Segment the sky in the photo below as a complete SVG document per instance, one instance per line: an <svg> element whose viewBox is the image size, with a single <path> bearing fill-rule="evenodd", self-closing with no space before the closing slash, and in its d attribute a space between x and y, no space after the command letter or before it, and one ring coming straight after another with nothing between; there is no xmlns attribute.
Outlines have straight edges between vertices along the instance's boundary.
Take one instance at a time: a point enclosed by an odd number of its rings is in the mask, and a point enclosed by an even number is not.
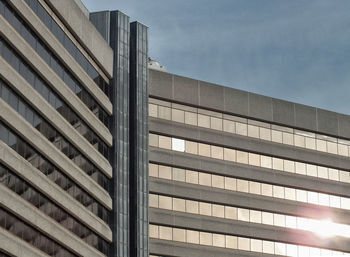
<svg viewBox="0 0 350 257"><path fill-rule="evenodd" d="M344 0L188 0L82 0L90 12L105 10L119 10L129 15L132 21L137 20L149 27L149 55L167 68L168 72L256 93L346 114L350 114L350 1Z"/></svg>

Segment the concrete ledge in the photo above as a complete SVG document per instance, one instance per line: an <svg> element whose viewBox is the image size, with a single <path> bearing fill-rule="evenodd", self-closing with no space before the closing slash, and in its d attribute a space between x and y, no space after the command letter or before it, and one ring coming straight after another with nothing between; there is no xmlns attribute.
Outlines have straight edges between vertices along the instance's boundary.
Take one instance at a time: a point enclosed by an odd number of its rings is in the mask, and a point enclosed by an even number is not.
<svg viewBox="0 0 350 257"><path fill-rule="evenodd" d="M13 150L0 140L0 162L14 171L29 183L32 185L59 205L68 212L70 213L84 224L106 240L110 242L112 241L112 230L102 220L91 212L66 192L54 183Z"/></svg>
<svg viewBox="0 0 350 257"><path fill-rule="evenodd" d="M4 250L4 251L12 256L21 257L48 257L48 255L47 255L40 250L34 247L28 243L20 239L16 236L6 230L2 228L0 228L0 249Z"/></svg>
<svg viewBox="0 0 350 257"><path fill-rule="evenodd" d="M163 165L167 165L215 174L225 176L233 176L239 178L279 185L301 189L304 189L319 192L328 193L341 196L350 197L350 188L349 184L315 177L275 170L250 165L231 162L221 160L173 151L153 147L149 147L149 158L150 162L158 163Z"/></svg>
<svg viewBox="0 0 350 257"><path fill-rule="evenodd" d="M149 209L150 223L159 225L183 228L214 233L238 236L287 243L301 245L306 245L315 247L331 249L343 251L350 251L350 246L348 243L348 239L340 237L334 237L326 238L319 237L315 234L307 231L286 228L239 221L192 214L184 213L152 208Z"/></svg>
<svg viewBox="0 0 350 257"><path fill-rule="evenodd" d="M34 89L13 69L0 57L0 76L2 77L25 99L52 125L63 135L82 153L93 163L105 173L109 178L112 177L112 167L106 158L99 152L60 114Z"/></svg>
<svg viewBox="0 0 350 257"><path fill-rule="evenodd" d="M27 20L30 25L37 33L40 37L55 53L58 58L64 62L65 67L71 71L80 81L80 82L94 97L101 106L105 109L107 113L112 114L112 104L109 99L77 62L64 47L60 43L52 33L41 21L26 4L24 1L18 0L11 0L12 6L16 9L21 13L23 18Z"/></svg>
<svg viewBox="0 0 350 257"><path fill-rule="evenodd" d="M0 29L1 33L14 47L18 52L21 55L32 65L33 69L37 71L41 76L66 102L99 136L110 146L112 145L112 136L110 132L106 126L98 119L78 97L61 79L41 58L32 48L7 22L1 15L0 17Z"/></svg>
<svg viewBox="0 0 350 257"><path fill-rule="evenodd" d="M66 156L60 151L39 132L34 128L23 118L1 99L0 100L0 118L11 127L15 129L15 131L23 137L36 149L44 156L63 171L77 183L104 205L106 207L111 210L112 208L112 200L108 193L90 177L85 173Z"/></svg>
<svg viewBox="0 0 350 257"><path fill-rule="evenodd" d="M92 54L92 55L101 66L110 78L113 76L113 51L108 44L94 26L79 8L74 1L68 0L50 0L46 1L55 11L55 12L67 27L71 29L71 31L84 46L87 51Z"/></svg>
<svg viewBox="0 0 350 257"><path fill-rule="evenodd" d="M322 133L329 135L350 139L350 116L300 104L290 102L227 87L201 81L160 71L149 70L149 94L154 97L194 106L205 108L216 111L242 116L276 124Z"/></svg>
<svg viewBox="0 0 350 257"><path fill-rule="evenodd" d="M150 253L155 254L161 256L170 256L193 257L211 257L215 256L226 257L274 257L277 255L274 255L244 251L228 249L216 247L212 247L200 245L183 243L172 241L162 240L150 238Z"/></svg>
<svg viewBox="0 0 350 257"><path fill-rule="evenodd" d="M171 196L181 198L213 203L224 205L233 206L264 211L295 216L299 216L316 219L324 219L331 218L333 222L345 224L349 224L350 216L350 212L342 209L321 206L300 202L263 196L220 189L180 182L151 178L149 180L149 192L152 193Z"/></svg>
<svg viewBox="0 0 350 257"><path fill-rule="evenodd" d="M17 216L24 220L39 230L48 235L53 239L69 249L74 252L81 256L89 256L93 257L98 256L104 257L105 255L100 252L96 249L86 243L81 239L76 236L71 232L33 206L29 203L24 200L4 186L0 184L0 193L2 196L0 199L0 204L12 212Z"/></svg>
<svg viewBox="0 0 350 257"><path fill-rule="evenodd" d="M338 155L325 153L297 147L261 140L220 131L187 125L159 119L150 118L149 127L151 132L154 132L181 138L187 138L193 141L198 141L210 144L222 146L250 152L263 154L276 157L329 167L345 170L350 170L350 158Z"/></svg>

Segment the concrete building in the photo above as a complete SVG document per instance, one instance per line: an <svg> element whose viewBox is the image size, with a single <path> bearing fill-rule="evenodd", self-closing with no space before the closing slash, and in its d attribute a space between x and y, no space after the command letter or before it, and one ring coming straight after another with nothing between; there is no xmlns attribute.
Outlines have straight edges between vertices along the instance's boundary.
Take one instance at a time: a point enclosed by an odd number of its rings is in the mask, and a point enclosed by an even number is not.
<svg viewBox="0 0 350 257"><path fill-rule="evenodd" d="M149 70L149 162L149 182L150 252L153 256L199 256L203 257L224 256L296 256L300 257L333 256L350 256L350 179L349 175L350 159L350 117L345 115L238 90L155 70Z"/></svg>
<svg viewBox="0 0 350 257"><path fill-rule="evenodd" d="M113 142L113 136L109 129L113 107L110 97L110 81L113 75L113 51L75 1L67 0L52 1L32 0L0 0L1 35L0 44L1 53L0 62L0 163L0 251L2 256L110 256L113 217L109 216L113 202L109 191L112 181L112 166L110 162L109 150Z"/></svg>
<svg viewBox="0 0 350 257"><path fill-rule="evenodd" d="M167 73L165 67L148 57L148 27L138 22L131 22L128 16L119 11L89 12L80 0L0 0L0 256L8 257L55 256L171 257L272 256L312 257L325 256L350 256L350 175L350 116L340 114L212 84Z"/></svg>

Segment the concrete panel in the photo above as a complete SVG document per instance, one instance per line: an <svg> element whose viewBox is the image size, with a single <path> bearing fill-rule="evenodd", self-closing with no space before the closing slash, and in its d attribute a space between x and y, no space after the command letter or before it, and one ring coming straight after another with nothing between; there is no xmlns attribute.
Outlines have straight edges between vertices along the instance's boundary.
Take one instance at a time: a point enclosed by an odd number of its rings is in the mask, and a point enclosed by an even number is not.
<svg viewBox="0 0 350 257"><path fill-rule="evenodd" d="M174 212L160 209L150 208L150 223L164 226L177 227L206 232L230 235L253 238L278 242L282 242L300 245L311 245L315 247L337 249L341 251L350 251L350 246L345 238L333 238L321 237L311 232L300 230L274 226L239 221L200 215L191 214L179 212Z"/></svg>
<svg viewBox="0 0 350 257"><path fill-rule="evenodd" d="M50 142L38 131L34 128L23 118L2 100L0 100L0 118L11 127L13 128L27 141L44 156L63 171L77 183L109 209L112 210L112 200L107 191L106 191L90 177L84 172Z"/></svg>
<svg viewBox="0 0 350 257"><path fill-rule="evenodd" d="M248 102L249 104L248 97L249 93L248 92L235 89L226 87L224 87L224 102L225 106L224 107L224 111L240 115L247 116L248 116Z"/></svg>
<svg viewBox="0 0 350 257"><path fill-rule="evenodd" d="M273 117L272 106L272 99L268 97L252 93L249 93L249 115L247 116L253 117L259 119L263 119L265 120L272 121Z"/></svg>
<svg viewBox="0 0 350 257"><path fill-rule="evenodd" d="M96 84L92 79L81 67L77 62L63 46L58 42L56 38L52 33L41 21L23 1L19 0L12 0L14 4L13 6L19 11L37 33L40 37L56 54L65 65L75 76L84 87L97 101L104 109L107 113L112 114L112 105L108 97L104 93ZM11 26L8 30L12 30ZM12 33L16 33L14 29Z"/></svg>
<svg viewBox="0 0 350 257"><path fill-rule="evenodd" d="M113 71L113 51L108 44L94 26L85 15L74 1L68 0L49 0L48 3L55 11L56 14L60 17L63 22L77 38L82 44L85 48L101 66L101 67L107 74L111 79Z"/></svg>
<svg viewBox="0 0 350 257"><path fill-rule="evenodd" d="M0 193L2 196L0 199L0 204L4 206L16 215L30 224L39 230L50 236L54 240L59 242L66 247L81 256L89 256L93 257L98 256L106 256L100 252L96 249L86 243L81 239L52 219L47 215L42 212L25 200L21 198L15 193L9 189L2 185L0 185Z"/></svg>
<svg viewBox="0 0 350 257"><path fill-rule="evenodd" d="M350 117L347 115L342 114L338 114L338 120L339 130L338 132L340 137L350 138Z"/></svg>
<svg viewBox="0 0 350 257"><path fill-rule="evenodd" d="M57 111L36 91L14 70L4 63L3 59L0 57L0 73L2 77L6 78L8 82L25 99L27 99L29 103L61 133L82 153L93 163L103 171L108 177L112 177L112 169L110 164L107 159L86 140L65 118L57 113Z"/></svg>
<svg viewBox="0 0 350 257"><path fill-rule="evenodd" d="M154 239L150 238L150 253L166 257L178 256L185 257L219 257L217 256L224 257L275 257L276 255L265 254L261 253L257 253L246 251L235 250L216 247L202 246L204 245L189 244L171 241Z"/></svg>
<svg viewBox="0 0 350 257"><path fill-rule="evenodd" d="M224 87L209 83L201 81L199 81L199 105L208 108L218 110L224 110Z"/></svg>
<svg viewBox="0 0 350 257"><path fill-rule="evenodd" d="M284 172L242 164L229 162L197 156L191 156L181 153L155 149L151 147L150 152L150 161L156 163L200 171L201 171L224 176L240 178L255 181L264 182L270 184L281 185L293 188L301 188L317 192L330 193L330 194L348 197L350 196L350 187L346 184L339 182L330 180L320 179L314 177L301 175L293 173Z"/></svg>
<svg viewBox="0 0 350 257"><path fill-rule="evenodd" d="M295 120L294 105L293 103L277 99L272 99L273 113L273 121L277 123L284 124L291 126L295 126Z"/></svg>
<svg viewBox="0 0 350 257"><path fill-rule="evenodd" d="M173 77L174 75L164 72L158 71L151 69L149 69L149 95L152 96L170 99L173 99Z"/></svg>
<svg viewBox="0 0 350 257"><path fill-rule="evenodd" d="M0 162L2 163L7 167L13 170L45 195L49 197L79 220L106 240L110 242L112 241L112 233L109 227L98 217L91 212L67 193L54 183L13 150L1 141L0 142Z"/></svg>
<svg viewBox="0 0 350 257"><path fill-rule="evenodd" d="M173 78L174 79L173 92L174 100L176 101L183 102L195 105L199 105L199 82L196 80L174 75Z"/></svg>
<svg viewBox="0 0 350 257"><path fill-rule="evenodd" d="M295 126L301 128L307 129L308 130L317 131L317 123L316 108L304 105L298 104L294 104L295 108Z"/></svg>
<svg viewBox="0 0 350 257"><path fill-rule="evenodd" d="M239 90L199 81L200 87L200 94L205 94L205 98L200 98L200 106L204 108L208 108L215 111L229 113L236 115L246 116L248 118L257 119L306 130L315 132L324 133L335 136L350 138L350 130L348 125L350 122L350 116L326 111L309 106L289 102ZM174 75L167 73L151 70L150 73L150 95L165 98L171 101L174 100L172 96L176 89L171 87L171 79ZM181 99L177 99L184 104L195 104L196 98L191 99L189 102L187 98ZM178 80L186 81L190 81L194 86L195 80L183 77L176 76ZM207 88L202 90L202 85L210 85ZM339 120L339 131L338 128L338 116L343 118ZM167 83L163 83L165 79L167 77ZM224 107L220 102L222 99ZM222 91L224 96L222 98Z"/></svg>
<svg viewBox="0 0 350 257"><path fill-rule="evenodd" d="M319 132L328 134L335 135L337 136L338 134L339 129L338 128L338 118L337 113L321 109L317 109L317 120L318 130Z"/></svg>
<svg viewBox="0 0 350 257"><path fill-rule="evenodd" d="M0 228L0 249L1 249L12 256L21 257L48 257L45 253L40 250L33 247L29 244L23 240L19 240L17 236L14 235L6 230L2 228Z"/></svg>
<svg viewBox="0 0 350 257"><path fill-rule="evenodd" d="M192 184L174 181L152 178L150 178L150 184L149 189L151 193L166 195L181 198L213 203L224 205L233 206L264 211L296 216L306 217L316 219L327 219L331 215L333 222L347 224L349 223L350 214L347 210L336 208L327 207L310 204L288 200L268 197L259 195L237 192L214 188L210 188L203 186Z"/></svg>
<svg viewBox="0 0 350 257"><path fill-rule="evenodd" d="M112 136L110 132L106 126L98 119L78 97L61 79L41 58L24 40L20 35L14 31L10 29L10 25L5 21L3 17L0 17L0 19L3 19L3 22L0 22L0 29L2 32L4 37L8 39L18 51L32 66L41 76L66 102L96 133L98 135L110 146L112 145ZM8 76L3 76L6 78Z"/></svg>

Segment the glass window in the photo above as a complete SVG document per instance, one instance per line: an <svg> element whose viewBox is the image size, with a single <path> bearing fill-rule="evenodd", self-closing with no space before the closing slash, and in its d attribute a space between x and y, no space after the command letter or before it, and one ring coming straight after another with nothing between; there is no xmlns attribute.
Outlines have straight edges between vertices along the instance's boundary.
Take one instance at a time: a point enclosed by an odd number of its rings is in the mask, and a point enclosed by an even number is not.
<svg viewBox="0 0 350 257"><path fill-rule="evenodd" d="M213 117L210 117L210 121L211 125L210 124L211 129L222 131L222 119Z"/></svg>
<svg viewBox="0 0 350 257"><path fill-rule="evenodd" d="M198 143L199 151L199 155L207 157L210 157L211 153L210 150L210 146L206 144Z"/></svg>
<svg viewBox="0 0 350 257"><path fill-rule="evenodd" d="M162 119L171 120L171 109L169 107L159 106L158 109L158 117Z"/></svg>
<svg viewBox="0 0 350 257"><path fill-rule="evenodd" d="M198 184L198 172L193 171L189 170L187 170L186 175L186 181L187 183Z"/></svg>
<svg viewBox="0 0 350 257"><path fill-rule="evenodd" d="M173 200L173 209L174 211L185 212L186 210L186 203L184 199L180 199L176 198L174 199Z"/></svg>
<svg viewBox="0 0 350 257"><path fill-rule="evenodd" d="M175 241L182 242L186 242L186 230L184 229L173 228L173 240Z"/></svg>
<svg viewBox="0 0 350 257"><path fill-rule="evenodd" d="M273 142L280 143L282 143L282 132L280 131L275 130L271 130L271 133L272 137L271 137Z"/></svg>
<svg viewBox="0 0 350 257"><path fill-rule="evenodd" d="M190 112L185 112L185 123L191 125L197 126L197 114Z"/></svg>
<svg viewBox="0 0 350 257"><path fill-rule="evenodd" d="M187 242L190 243L195 244L199 244L199 232L195 231L187 230L186 233Z"/></svg>
<svg viewBox="0 0 350 257"><path fill-rule="evenodd" d="M185 122L185 115L184 111L175 109L172 109L172 120L176 122L183 123Z"/></svg>
<svg viewBox="0 0 350 257"><path fill-rule="evenodd" d="M238 249L248 251L250 251L250 239L246 238L239 237L238 240Z"/></svg>
<svg viewBox="0 0 350 257"><path fill-rule="evenodd" d="M170 210L172 210L173 203L172 202L172 198L170 197L163 196L159 196L159 208Z"/></svg>
<svg viewBox="0 0 350 257"><path fill-rule="evenodd" d="M260 127L259 132L261 133L259 134L261 139L269 141L271 141L271 130L266 128Z"/></svg>
<svg viewBox="0 0 350 257"><path fill-rule="evenodd" d="M202 245L206 245L211 246L213 242L212 241L212 235L211 233L201 232L200 233L200 244Z"/></svg>
<svg viewBox="0 0 350 257"><path fill-rule="evenodd" d="M199 183L200 185L209 186L210 188L211 184L211 174L203 173L199 173Z"/></svg>
<svg viewBox="0 0 350 257"><path fill-rule="evenodd" d="M201 127L210 128L210 117L206 115L198 114L198 126Z"/></svg>
<svg viewBox="0 0 350 257"><path fill-rule="evenodd" d="M223 235L217 234L213 234L213 246L218 247L223 247L224 249L225 245L225 236Z"/></svg>
<svg viewBox="0 0 350 257"><path fill-rule="evenodd" d="M172 138L172 150L177 151L184 152L185 150L185 141L181 139L176 138Z"/></svg>
<svg viewBox="0 0 350 257"><path fill-rule="evenodd" d="M238 216L238 215L237 211L238 212L237 208L228 206L225 206L225 218L230 219L237 220Z"/></svg>
<svg viewBox="0 0 350 257"><path fill-rule="evenodd" d="M262 221L262 216L261 211L250 210L250 222L259 223L263 222Z"/></svg>
<svg viewBox="0 0 350 257"><path fill-rule="evenodd" d="M170 150L172 149L172 141L170 137L159 136L159 147L162 148Z"/></svg>
<svg viewBox="0 0 350 257"><path fill-rule="evenodd" d="M212 187L220 188L224 189L225 185L224 181L224 177L223 176L213 175L212 176Z"/></svg>
<svg viewBox="0 0 350 257"><path fill-rule="evenodd" d="M252 125L248 125L248 136L250 137L259 138L259 127Z"/></svg>
<svg viewBox="0 0 350 257"><path fill-rule="evenodd" d="M154 104L149 104L149 116L152 117L153 117L157 118L158 116L158 106Z"/></svg>
<svg viewBox="0 0 350 257"><path fill-rule="evenodd" d="M237 183L235 178L226 177L224 178L225 182L225 189L235 191L237 190Z"/></svg>
<svg viewBox="0 0 350 257"><path fill-rule="evenodd" d="M226 236L226 248L235 249L239 248L238 247L238 241L237 237L233 236Z"/></svg>
<svg viewBox="0 0 350 257"><path fill-rule="evenodd" d="M159 171L159 178L161 178L171 180L172 178L172 172L171 167L159 165L158 169Z"/></svg>
<svg viewBox="0 0 350 257"><path fill-rule="evenodd" d="M236 154L236 158L238 163L248 164L248 153L246 152L238 151L237 149Z"/></svg>
<svg viewBox="0 0 350 257"><path fill-rule="evenodd" d="M206 203L200 202L199 205L199 213L202 215L211 216L212 214L212 207L211 209L212 205L208 203Z"/></svg>
<svg viewBox="0 0 350 257"><path fill-rule="evenodd" d="M248 181L239 179L237 179L237 191L242 192L248 193L249 191L248 185Z"/></svg>
<svg viewBox="0 0 350 257"><path fill-rule="evenodd" d="M271 225L275 224L273 222L273 214L271 213L266 212L262 212L262 224Z"/></svg>
<svg viewBox="0 0 350 257"><path fill-rule="evenodd" d="M235 133L235 122L227 120L223 120L223 130L226 132L231 133Z"/></svg>
<svg viewBox="0 0 350 257"><path fill-rule="evenodd" d="M198 202L189 200L186 200L186 212L190 213L197 214L199 213L199 209Z"/></svg>
<svg viewBox="0 0 350 257"><path fill-rule="evenodd" d="M249 161L249 165L258 166L260 166L260 155L251 153L248 154Z"/></svg>
<svg viewBox="0 0 350 257"><path fill-rule="evenodd" d="M185 181L185 171L184 169L174 168L172 169L173 173L173 180L178 181L186 182Z"/></svg>
<svg viewBox="0 0 350 257"><path fill-rule="evenodd" d="M212 215L215 217L223 218L225 217L225 213L224 213L225 211L224 206L220 205L212 204Z"/></svg>
<svg viewBox="0 0 350 257"><path fill-rule="evenodd" d="M186 145L185 143L186 147L185 152L187 153L194 154L198 154L198 143L190 141L186 141Z"/></svg>
<svg viewBox="0 0 350 257"><path fill-rule="evenodd" d="M236 151L232 149L224 148L224 160L234 162L236 161Z"/></svg>
<svg viewBox="0 0 350 257"><path fill-rule="evenodd" d="M243 124L243 123L236 122L236 133L243 136L247 136L247 124Z"/></svg>
<svg viewBox="0 0 350 257"><path fill-rule="evenodd" d="M237 214L237 219L241 221L249 222L250 218L249 214L249 210L240 208L237 208L238 212L237 211L238 216Z"/></svg>
<svg viewBox="0 0 350 257"><path fill-rule="evenodd" d="M256 252L262 252L262 240L252 239L251 240L251 251Z"/></svg>
<svg viewBox="0 0 350 257"><path fill-rule="evenodd" d="M223 157L223 149L222 147L212 146L211 147L211 157L217 159L221 159L222 161Z"/></svg>
<svg viewBox="0 0 350 257"><path fill-rule="evenodd" d="M264 239L263 244L263 253L274 254L274 244L273 242L265 241ZM306 255L301 255L304 256L308 256Z"/></svg>

